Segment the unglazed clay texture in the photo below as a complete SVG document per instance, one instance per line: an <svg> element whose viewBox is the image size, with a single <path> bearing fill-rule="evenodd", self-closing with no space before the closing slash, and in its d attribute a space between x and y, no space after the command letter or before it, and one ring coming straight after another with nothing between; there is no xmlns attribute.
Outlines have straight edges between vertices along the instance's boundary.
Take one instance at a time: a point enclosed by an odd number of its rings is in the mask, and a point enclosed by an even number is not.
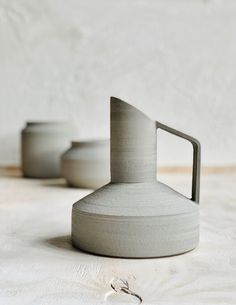
<svg viewBox="0 0 236 305"><path fill-rule="evenodd" d="M140 111L128 104L119 100L113 98L111 105L111 178L111 182L123 182L121 183L130 182L150 182L155 181L156 177L156 127L155 122L151 120Z"/></svg>
<svg viewBox="0 0 236 305"><path fill-rule="evenodd" d="M72 239L73 245L86 251L110 256L139 258L144 257L158 257L178 254L186 252L196 247L199 239L199 213L198 204L175 191L166 185L156 181L156 129L163 125L158 125L134 107L116 98L111 98L111 182L98 190L75 203L72 210ZM200 147L195 139L190 137L196 145L198 166L200 163ZM195 176L193 180L196 184L193 193L199 195L199 182ZM177 131L172 131L179 136L189 137ZM199 178L199 166L195 170Z"/></svg>
<svg viewBox="0 0 236 305"><path fill-rule="evenodd" d="M127 257L147 257L166 256L185 252L196 247L199 239L199 231L198 208L197 204L189 200L162 183L157 182L155 183L143 183L109 184L84 198L74 205L72 220L72 239L74 245L88 251L110 256Z"/></svg>
<svg viewBox="0 0 236 305"><path fill-rule="evenodd" d="M75 187L96 189L102 186L110 181L110 173L109 150L109 140L95 140L91 141L82 141L72 142L71 148L65 152L62 156L61 161L61 171L62 175L67 181L68 185Z"/></svg>
<svg viewBox="0 0 236 305"><path fill-rule="evenodd" d="M21 134L21 145L22 169L24 177L37 178L55 178L60 177L60 159L61 155L69 146L71 139L75 134L75 129L70 124L61 122L29 122L23 130Z"/></svg>

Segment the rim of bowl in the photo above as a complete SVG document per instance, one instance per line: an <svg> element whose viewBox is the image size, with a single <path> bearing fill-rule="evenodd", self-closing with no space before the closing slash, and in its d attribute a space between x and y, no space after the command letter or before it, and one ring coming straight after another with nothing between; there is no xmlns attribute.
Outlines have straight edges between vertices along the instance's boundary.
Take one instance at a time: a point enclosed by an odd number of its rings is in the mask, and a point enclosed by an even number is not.
<svg viewBox="0 0 236 305"><path fill-rule="evenodd" d="M51 126L60 125L68 125L69 123L70 122L62 121L27 121L26 124L26 126L30 126L43 125L53 125Z"/></svg>
<svg viewBox="0 0 236 305"><path fill-rule="evenodd" d="M71 144L73 147L86 146L100 145L104 145L109 143L110 139L89 139L85 140L75 140L71 141Z"/></svg>

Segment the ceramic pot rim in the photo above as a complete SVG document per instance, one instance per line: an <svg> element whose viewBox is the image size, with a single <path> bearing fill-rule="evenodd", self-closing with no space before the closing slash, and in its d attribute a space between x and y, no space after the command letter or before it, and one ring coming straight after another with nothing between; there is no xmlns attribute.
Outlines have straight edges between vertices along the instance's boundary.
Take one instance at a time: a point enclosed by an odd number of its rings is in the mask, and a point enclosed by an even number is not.
<svg viewBox="0 0 236 305"><path fill-rule="evenodd" d="M103 145L107 145L109 143L109 139L90 139L86 140L75 140L71 142L71 146L74 147L91 146Z"/></svg>
<svg viewBox="0 0 236 305"><path fill-rule="evenodd" d="M68 125L70 124L66 121L27 121L26 124L26 126L51 126L64 125Z"/></svg>

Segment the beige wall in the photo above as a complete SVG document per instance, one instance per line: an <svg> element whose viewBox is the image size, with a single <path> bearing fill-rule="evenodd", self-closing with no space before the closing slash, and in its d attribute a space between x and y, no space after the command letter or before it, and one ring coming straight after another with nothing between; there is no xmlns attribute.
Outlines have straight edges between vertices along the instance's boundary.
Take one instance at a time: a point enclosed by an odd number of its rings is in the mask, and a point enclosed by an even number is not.
<svg viewBox="0 0 236 305"><path fill-rule="evenodd" d="M69 119L77 124L80 137L103 137L109 135L109 95L117 96L138 107L154 118L197 137L202 142L203 164L222 165L235 163L236 147L235 141L236 135L236 8L236 1L164 0L137 1L132 0L108 1L57 0L53 1L19 0L0 1L0 163L19 163L19 132L26 120ZM191 157L190 147L186 143L161 134L158 142L160 164L189 164Z"/></svg>

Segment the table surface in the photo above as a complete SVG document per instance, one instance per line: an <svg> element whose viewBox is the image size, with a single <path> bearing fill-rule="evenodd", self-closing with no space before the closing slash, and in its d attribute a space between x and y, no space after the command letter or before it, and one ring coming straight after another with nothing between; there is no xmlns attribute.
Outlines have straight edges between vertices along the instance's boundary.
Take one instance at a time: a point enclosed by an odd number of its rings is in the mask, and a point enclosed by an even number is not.
<svg viewBox="0 0 236 305"><path fill-rule="evenodd" d="M104 304L138 304L138 298L121 292L117 293L113 291L110 285L114 279L123 279L128 281L130 289L141 296L144 304L182 304L236 304L236 190L235 186L236 172L207 174L202 177L201 190L200 216L201 218L200 243L197 249L183 255L158 259L122 259L103 257L85 253L72 248L70 240L71 212L72 204L90 192L90 190L67 188L63 180L45 180L23 179L14 171L0 170L0 301L0 305L21 304L58 305L87 304L91 305ZM185 193L190 186L190 179L189 174L160 174L160 180L165 182Z"/></svg>

